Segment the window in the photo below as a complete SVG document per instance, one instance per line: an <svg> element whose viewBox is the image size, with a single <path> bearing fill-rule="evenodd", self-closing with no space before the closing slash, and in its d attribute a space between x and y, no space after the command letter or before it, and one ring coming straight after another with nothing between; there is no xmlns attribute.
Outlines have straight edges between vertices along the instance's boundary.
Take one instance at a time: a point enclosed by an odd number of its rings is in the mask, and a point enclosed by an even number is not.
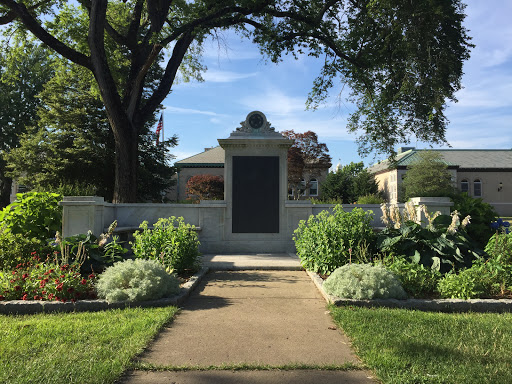
<svg viewBox="0 0 512 384"><path fill-rule="evenodd" d="M468 180L465 179L461 181L460 188L461 192L469 193L469 184Z"/></svg>
<svg viewBox="0 0 512 384"><path fill-rule="evenodd" d="M480 180L481 179L475 179L473 183L474 198L475 197L481 197L482 195L482 184Z"/></svg>
<svg viewBox="0 0 512 384"><path fill-rule="evenodd" d="M310 186L309 195L312 196L318 196L318 183L317 179L311 179L310 182Z"/></svg>

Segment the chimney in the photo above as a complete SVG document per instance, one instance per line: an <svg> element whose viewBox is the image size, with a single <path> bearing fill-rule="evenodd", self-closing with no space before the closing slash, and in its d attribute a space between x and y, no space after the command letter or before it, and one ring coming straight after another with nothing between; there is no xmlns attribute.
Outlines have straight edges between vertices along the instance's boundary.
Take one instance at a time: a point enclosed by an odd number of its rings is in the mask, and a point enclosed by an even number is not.
<svg viewBox="0 0 512 384"><path fill-rule="evenodd" d="M414 150L416 148L414 147L400 147L398 150L398 154L401 154L405 152L410 150Z"/></svg>

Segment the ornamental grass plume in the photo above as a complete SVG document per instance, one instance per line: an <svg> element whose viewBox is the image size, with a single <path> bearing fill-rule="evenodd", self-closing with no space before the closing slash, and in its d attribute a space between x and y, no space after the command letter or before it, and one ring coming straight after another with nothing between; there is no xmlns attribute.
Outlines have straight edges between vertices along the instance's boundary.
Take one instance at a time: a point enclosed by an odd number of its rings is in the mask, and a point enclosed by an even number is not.
<svg viewBox="0 0 512 384"><path fill-rule="evenodd" d="M395 229L399 229L401 226L403 220L402 219L402 215L401 217L400 211L397 205L394 205L390 207L390 213L391 219L394 224Z"/></svg>
<svg viewBox="0 0 512 384"><path fill-rule="evenodd" d="M382 214L381 221L387 226L389 226L390 222L389 216L389 212L386 203L382 203L380 207L381 207Z"/></svg>
<svg viewBox="0 0 512 384"><path fill-rule="evenodd" d="M456 210L451 213L452 220L447 230L447 233L454 234L457 230L458 227L460 223L459 214L457 210Z"/></svg>

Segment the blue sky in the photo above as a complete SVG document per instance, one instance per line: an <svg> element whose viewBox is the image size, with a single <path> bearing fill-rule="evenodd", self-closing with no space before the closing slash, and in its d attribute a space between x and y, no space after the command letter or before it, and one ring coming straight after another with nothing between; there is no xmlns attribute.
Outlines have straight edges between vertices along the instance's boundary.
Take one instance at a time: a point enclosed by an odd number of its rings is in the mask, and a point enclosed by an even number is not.
<svg viewBox="0 0 512 384"><path fill-rule="evenodd" d="M204 148L217 145L217 138L226 138L245 118L248 113L254 110L262 111L277 132L292 129L297 132L314 131L319 135L319 141L327 144L334 165L364 160L366 166L376 160L372 157L362 158L358 155L354 136L346 131L346 119L352 108L343 99L338 103L337 96L342 87L333 90L331 99L316 111L305 111L305 101L320 67L318 60L304 56L297 60L287 56L280 64L265 63L256 46L231 34L224 34L220 50L218 42L206 42L203 60L208 69L203 76L206 81L175 84L172 92L164 101L164 128L166 137L177 133L180 143L172 151L179 160L201 152ZM463 89L456 94L459 103L451 103L446 111L450 122L447 131L447 139L453 148L512 148L512 25L509 20L512 13L512 0L467 0L465 25L476 46L464 66ZM427 148L429 144L412 142L412 146Z"/></svg>

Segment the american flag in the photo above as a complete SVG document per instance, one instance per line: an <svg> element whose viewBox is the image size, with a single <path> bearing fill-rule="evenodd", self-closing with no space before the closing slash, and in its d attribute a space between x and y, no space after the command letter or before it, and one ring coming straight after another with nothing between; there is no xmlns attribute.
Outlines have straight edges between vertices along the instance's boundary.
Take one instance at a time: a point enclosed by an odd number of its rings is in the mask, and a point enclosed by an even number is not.
<svg viewBox="0 0 512 384"><path fill-rule="evenodd" d="M163 128L163 113L162 113L159 120L156 130L156 145L158 145L160 141L159 142L160 137L160 133Z"/></svg>

